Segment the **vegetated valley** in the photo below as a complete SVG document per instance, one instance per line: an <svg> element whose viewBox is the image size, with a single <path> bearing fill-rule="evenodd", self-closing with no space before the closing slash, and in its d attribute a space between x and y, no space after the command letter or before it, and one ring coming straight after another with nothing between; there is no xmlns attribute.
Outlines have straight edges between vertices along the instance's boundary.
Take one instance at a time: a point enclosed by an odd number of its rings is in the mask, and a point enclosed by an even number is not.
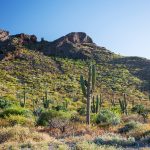
<svg viewBox="0 0 150 150"><path fill-rule="evenodd" d="M104 47L97 46L89 36L82 32L73 32L56 40L51 42L47 41L43 38L39 41L35 35L20 34L14 35L10 35L8 31L0 30L0 149L5 150L18 150L22 149L41 150L94 150L141 149L145 150L150 149L150 64L150 60L138 57L125 57L114 53Z"/></svg>

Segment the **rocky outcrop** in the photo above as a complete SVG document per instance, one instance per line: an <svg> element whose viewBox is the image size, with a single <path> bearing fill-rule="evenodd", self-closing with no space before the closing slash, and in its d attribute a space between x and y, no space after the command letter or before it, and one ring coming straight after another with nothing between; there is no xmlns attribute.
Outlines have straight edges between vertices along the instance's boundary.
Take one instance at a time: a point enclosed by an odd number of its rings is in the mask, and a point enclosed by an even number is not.
<svg viewBox="0 0 150 150"><path fill-rule="evenodd" d="M113 53L106 49L107 48L97 46L93 41L86 33L82 32L72 32L48 44L44 46L43 47L41 50L45 55L49 55L61 57L65 57L75 59L94 59L97 61L107 61L111 59L113 57L114 53Z"/></svg>
<svg viewBox="0 0 150 150"><path fill-rule="evenodd" d="M6 31L0 29L0 42L3 42L9 39L9 33L10 32Z"/></svg>
<svg viewBox="0 0 150 150"><path fill-rule="evenodd" d="M24 44L36 43L37 41L37 37L34 35L29 35L22 33L21 34L17 34L12 37L14 37L18 38L21 43Z"/></svg>
<svg viewBox="0 0 150 150"><path fill-rule="evenodd" d="M60 38L54 41L54 43L58 43L56 44L60 46L66 43L78 44L89 43L93 43L92 39L85 33L83 32L74 32L67 34L67 35Z"/></svg>

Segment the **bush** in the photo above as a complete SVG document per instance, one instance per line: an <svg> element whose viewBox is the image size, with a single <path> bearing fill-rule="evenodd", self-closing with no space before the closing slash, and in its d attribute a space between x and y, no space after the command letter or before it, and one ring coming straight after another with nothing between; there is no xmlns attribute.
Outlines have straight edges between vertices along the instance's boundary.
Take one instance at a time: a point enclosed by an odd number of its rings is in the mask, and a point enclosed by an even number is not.
<svg viewBox="0 0 150 150"><path fill-rule="evenodd" d="M7 100L5 100L0 97L0 108L2 109L7 108L11 106L11 102Z"/></svg>
<svg viewBox="0 0 150 150"><path fill-rule="evenodd" d="M86 113L86 107L81 107L77 109L77 112L81 115L85 115Z"/></svg>
<svg viewBox="0 0 150 150"><path fill-rule="evenodd" d="M25 108L15 106L13 107L7 108L2 112L0 113L0 117L4 118L10 115L21 115L27 117L31 117L32 113L32 112Z"/></svg>
<svg viewBox="0 0 150 150"><path fill-rule="evenodd" d="M43 111L38 119L37 124L37 125L48 126L51 119L52 120L53 118L66 119L70 119L71 118L71 114L70 114L66 112L53 110L45 110L47 111Z"/></svg>
<svg viewBox="0 0 150 150"><path fill-rule="evenodd" d="M66 107L63 105L58 105L54 107L53 105L53 108L54 110L58 111L62 110L60 111L67 111Z"/></svg>
<svg viewBox="0 0 150 150"><path fill-rule="evenodd" d="M125 126L119 129L119 133L125 133L129 132L129 131L134 129L138 127L140 124L141 126L141 123L133 121L131 121L126 124L125 125Z"/></svg>
<svg viewBox="0 0 150 150"><path fill-rule="evenodd" d="M141 105L136 105L132 108L132 112L135 112L139 114L140 115L143 113L144 109L145 109L143 105L139 104Z"/></svg>
<svg viewBox="0 0 150 150"><path fill-rule="evenodd" d="M116 114L121 114L122 112L120 106L115 106L111 108L111 111Z"/></svg>
<svg viewBox="0 0 150 150"><path fill-rule="evenodd" d="M21 115L9 115L9 116L5 118L8 123L9 121L9 125L13 126L18 124L28 126L34 126L34 120L31 118L27 118Z"/></svg>
<svg viewBox="0 0 150 150"><path fill-rule="evenodd" d="M96 119L96 123L98 124L102 124L115 125L120 123L120 116L111 111L107 109L103 109L105 110L101 110L97 116Z"/></svg>
<svg viewBox="0 0 150 150"><path fill-rule="evenodd" d="M135 139L132 137L126 138L121 136L117 134L111 133L107 133L102 136L95 139L94 142L95 143L98 145L108 145L120 147L120 146L124 147L129 146L134 146L135 144Z"/></svg>
<svg viewBox="0 0 150 150"><path fill-rule="evenodd" d="M147 120L148 116L150 112L150 110L145 108L144 105L140 105L142 104L138 105L137 105L132 108L132 111L137 113L143 117L145 123Z"/></svg>

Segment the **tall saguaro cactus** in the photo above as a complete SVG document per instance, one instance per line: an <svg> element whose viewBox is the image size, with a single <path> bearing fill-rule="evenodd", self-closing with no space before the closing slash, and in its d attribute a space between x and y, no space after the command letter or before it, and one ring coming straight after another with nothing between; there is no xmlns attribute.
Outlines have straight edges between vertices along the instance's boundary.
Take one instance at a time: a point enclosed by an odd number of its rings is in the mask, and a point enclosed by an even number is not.
<svg viewBox="0 0 150 150"><path fill-rule="evenodd" d="M81 88L84 96L84 98L85 96L87 100L86 104L87 104L86 120L86 122L89 126L90 124L90 117L91 105L91 101L95 86L96 78L96 72L95 65L90 64L89 66L88 79L89 80L85 80L83 76L81 74L80 79Z"/></svg>

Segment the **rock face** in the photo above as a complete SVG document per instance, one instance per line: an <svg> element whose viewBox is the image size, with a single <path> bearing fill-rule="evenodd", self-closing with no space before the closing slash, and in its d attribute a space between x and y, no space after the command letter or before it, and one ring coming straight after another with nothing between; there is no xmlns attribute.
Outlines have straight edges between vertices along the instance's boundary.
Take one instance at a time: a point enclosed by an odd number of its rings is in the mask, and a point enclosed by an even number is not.
<svg viewBox="0 0 150 150"><path fill-rule="evenodd" d="M9 40L9 33L10 32L6 31L0 29L0 42L3 42L7 40L8 38Z"/></svg>
<svg viewBox="0 0 150 150"><path fill-rule="evenodd" d="M35 43L37 42L37 37L34 35L29 35L22 33L20 34L14 35L14 37L18 38L22 44L26 44Z"/></svg>
<svg viewBox="0 0 150 150"><path fill-rule="evenodd" d="M60 38L54 41L55 44L56 42L59 46L66 43L78 44L89 43L93 43L92 39L87 35L85 34L87 33L81 32L74 32L67 34L67 35Z"/></svg>
<svg viewBox="0 0 150 150"><path fill-rule="evenodd" d="M96 61L100 61L109 60L111 56L115 55L114 54L108 50L106 48L97 46L93 41L86 33L82 32L72 32L46 45L41 50L45 55L49 55L61 57L65 57L75 59L95 59Z"/></svg>

